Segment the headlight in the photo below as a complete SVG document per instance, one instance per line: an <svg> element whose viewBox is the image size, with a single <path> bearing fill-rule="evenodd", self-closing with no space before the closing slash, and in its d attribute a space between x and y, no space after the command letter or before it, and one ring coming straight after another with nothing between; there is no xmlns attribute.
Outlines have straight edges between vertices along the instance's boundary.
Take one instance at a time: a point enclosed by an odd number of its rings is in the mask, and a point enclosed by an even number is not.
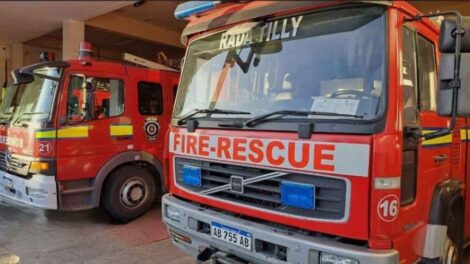
<svg viewBox="0 0 470 264"><path fill-rule="evenodd" d="M175 221L180 221L181 215L179 210L171 206L169 206L167 205L165 209L165 213L167 217Z"/></svg>
<svg viewBox="0 0 470 264"><path fill-rule="evenodd" d="M37 174L50 175L52 176L55 175L55 160L35 160L31 162L29 170L29 173Z"/></svg>
<svg viewBox="0 0 470 264"><path fill-rule="evenodd" d="M358 264L360 263L356 260L345 257L334 255L329 253L321 252L320 257L320 264Z"/></svg>

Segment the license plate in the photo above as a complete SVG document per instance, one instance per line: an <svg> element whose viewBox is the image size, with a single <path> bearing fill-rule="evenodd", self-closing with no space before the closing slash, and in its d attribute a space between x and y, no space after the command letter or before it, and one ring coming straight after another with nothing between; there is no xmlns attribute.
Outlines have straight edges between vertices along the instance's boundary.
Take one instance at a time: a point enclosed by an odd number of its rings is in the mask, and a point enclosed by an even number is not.
<svg viewBox="0 0 470 264"><path fill-rule="evenodd" d="M245 249L251 250L252 238L252 234L248 232L235 228L224 225L216 222L211 222L211 234L213 238L224 241L233 245L235 245Z"/></svg>
<svg viewBox="0 0 470 264"><path fill-rule="evenodd" d="M7 178L3 176L3 177L0 178L0 184L8 188L13 188L13 183L12 179Z"/></svg>

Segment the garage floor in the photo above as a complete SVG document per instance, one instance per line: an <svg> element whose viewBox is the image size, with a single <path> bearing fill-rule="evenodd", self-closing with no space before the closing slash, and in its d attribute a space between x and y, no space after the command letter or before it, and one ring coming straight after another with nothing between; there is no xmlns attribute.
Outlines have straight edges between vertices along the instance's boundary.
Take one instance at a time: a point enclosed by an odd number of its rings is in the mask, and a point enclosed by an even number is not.
<svg viewBox="0 0 470 264"><path fill-rule="evenodd" d="M177 264L195 263L194 258L175 247L168 238L165 226L160 219L160 208L157 206L141 218L126 225L114 225L109 218L102 210L98 209L85 212L68 213L47 212L37 209L32 209L19 204L7 202L0 197L0 264L9 264L7 260L16 256L20 258L22 264L63 263L159 263ZM467 252L466 263L470 264L470 252Z"/></svg>
<svg viewBox="0 0 470 264"><path fill-rule="evenodd" d="M61 263L167 263L172 264L195 263L194 258L174 247L168 237L165 226L160 219L160 209L156 207L139 219L126 225L115 225L103 211L98 209L85 212L69 213L46 212L42 210L28 208L24 206L4 201L0 197L0 264L10 264L5 261L13 255L19 256L22 264Z"/></svg>

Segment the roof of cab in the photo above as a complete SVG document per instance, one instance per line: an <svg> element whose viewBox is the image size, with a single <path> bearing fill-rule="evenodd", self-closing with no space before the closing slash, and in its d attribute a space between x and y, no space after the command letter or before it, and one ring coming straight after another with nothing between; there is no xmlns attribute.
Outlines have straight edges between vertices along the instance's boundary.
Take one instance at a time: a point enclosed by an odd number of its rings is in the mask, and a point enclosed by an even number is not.
<svg viewBox="0 0 470 264"><path fill-rule="evenodd" d="M183 31L181 39L183 44L187 44L188 38L193 35L229 25L257 18L276 14L281 15L316 8L326 7L345 4L358 3L369 3L381 5L393 6L413 16L421 14L415 7L408 3L403 1L346 1L264 1L224 2L218 6L213 10L188 17L189 23Z"/></svg>
<svg viewBox="0 0 470 264"><path fill-rule="evenodd" d="M79 70L87 70L104 72L120 74L123 74L129 71L140 72L138 71L145 72L161 72L172 73L178 76L179 72L172 71L160 70L144 67L140 67L132 65L124 64L116 62L111 62L92 60L85 60L87 61L79 60L68 60L67 63L69 63L72 68ZM92 64L90 65L83 62L88 62Z"/></svg>

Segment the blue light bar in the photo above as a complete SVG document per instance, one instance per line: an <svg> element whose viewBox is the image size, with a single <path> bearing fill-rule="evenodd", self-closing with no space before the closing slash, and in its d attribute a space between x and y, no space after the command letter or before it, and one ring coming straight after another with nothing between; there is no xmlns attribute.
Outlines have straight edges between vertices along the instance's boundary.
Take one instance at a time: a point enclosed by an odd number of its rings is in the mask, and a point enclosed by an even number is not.
<svg viewBox="0 0 470 264"><path fill-rule="evenodd" d="M294 183L296 182L281 181L281 204L286 206L290 206L304 209L308 209L313 210L315 207L315 186L306 184Z"/></svg>
<svg viewBox="0 0 470 264"><path fill-rule="evenodd" d="M188 1L177 6L177 7L174 14L177 19L184 19L191 16L192 15L202 13L213 9L222 1Z"/></svg>
<svg viewBox="0 0 470 264"><path fill-rule="evenodd" d="M201 187L202 184L201 179L201 168L187 165L183 165L183 183L190 186L197 187Z"/></svg>

